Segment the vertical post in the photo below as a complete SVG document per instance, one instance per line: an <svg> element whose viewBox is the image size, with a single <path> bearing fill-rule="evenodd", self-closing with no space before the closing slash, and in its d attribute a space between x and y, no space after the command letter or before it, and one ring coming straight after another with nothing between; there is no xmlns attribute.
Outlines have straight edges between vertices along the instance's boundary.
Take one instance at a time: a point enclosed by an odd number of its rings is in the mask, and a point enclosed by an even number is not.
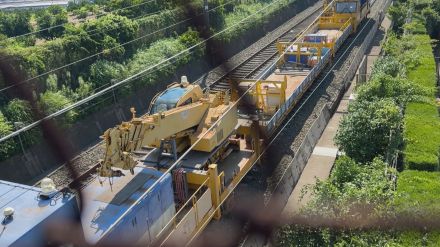
<svg viewBox="0 0 440 247"><path fill-rule="evenodd" d="M112 88L112 91L114 102L115 105L117 103L116 96L114 89L115 88ZM111 86L117 81L115 79L111 79L110 82Z"/></svg>
<svg viewBox="0 0 440 247"><path fill-rule="evenodd" d="M20 130L24 125L24 123L22 122L14 122L14 127L16 131ZM21 137L21 133L18 134L18 140L19 138L20 145L23 155L25 155L25 152L23 144Z"/></svg>
<svg viewBox="0 0 440 247"><path fill-rule="evenodd" d="M209 5L208 0L204 0L204 18L206 31L208 32L210 27L209 12Z"/></svg>
<svg viewBox="0 0 440 247"><path fill-rule="evenodd" d="M212 203L214 208L217 208L220 204L220 184L218 174L217 164L212 164L207 168L209 168L208 172L209 176L209 186L211 190L211 197ZM221 217L221 212L219 208L215 213L214 216L215 219L220 219Z"/></svg>

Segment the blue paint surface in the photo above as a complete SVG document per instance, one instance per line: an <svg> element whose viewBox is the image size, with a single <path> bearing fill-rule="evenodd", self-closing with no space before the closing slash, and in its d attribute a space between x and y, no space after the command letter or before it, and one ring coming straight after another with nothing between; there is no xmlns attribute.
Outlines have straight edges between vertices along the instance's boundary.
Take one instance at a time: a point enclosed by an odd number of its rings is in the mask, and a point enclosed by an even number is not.
<svg viewBox="0 0 440 247"><path fill-rule="evenodd" d="M14 208L15 212L12 220L4 221L0 227L0 246L42 246L45 244L44 239L44 231L47 225L54 221L60 223L64 221L69 221L78 213L76 203L73 195L64 196L60 195L50 200L43 200L39 199L40 188L2 181L0 181L0 211L2 212L6 207L10 207ZM3 214L0 218L3 220Z"/></svg>
<svg viewBox="0 0 440 247"><path fill-rule="evenodd" d="M127 216L106 235L103 234L111 227L113 223L125 213L135 201L139 199L145 191L149 189L152 185L163 173L151 168L147 168L135 167L135 175L126 174L127 177L113 179L113 187L126 183L125 180L137 176L142 173L149 177L135 192L130 195L121 203L113 203L112 200L108 201L102 200L102 196L111 191L110 186L106 180L102 185L95 181L86 187L85 191L87 203L81 218L85 237L87 241L92 244L99 243L108 243L122 245L137 242L143 235L145 243L153 240L159 232L169 221L175 212L174 196L173 192L171 176L168 174L163 181L158 184L136 205L132 211L128 212Z"/></svg>

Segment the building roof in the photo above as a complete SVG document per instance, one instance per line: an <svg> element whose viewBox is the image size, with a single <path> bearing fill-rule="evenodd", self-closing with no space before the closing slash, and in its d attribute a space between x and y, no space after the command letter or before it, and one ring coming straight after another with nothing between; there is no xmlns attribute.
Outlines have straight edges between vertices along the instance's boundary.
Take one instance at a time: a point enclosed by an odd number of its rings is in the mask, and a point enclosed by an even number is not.
<svg viewBox="0 0 440 247"><path fill-rule="evenodd" d="M44 1L34 0L0 0L0 9L9 9L30 8L43 8L48 7L54 5L67 6L69 2L69 0L54 0L52 1L48 0Z"/></svg>

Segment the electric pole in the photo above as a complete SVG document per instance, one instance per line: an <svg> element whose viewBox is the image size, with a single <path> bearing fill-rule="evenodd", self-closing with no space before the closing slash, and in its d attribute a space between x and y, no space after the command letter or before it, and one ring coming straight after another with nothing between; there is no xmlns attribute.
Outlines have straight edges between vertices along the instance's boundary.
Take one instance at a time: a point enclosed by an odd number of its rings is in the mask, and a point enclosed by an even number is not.
<svg viewBox="0 0 440 247"><path fill-rule="evenodd" d="M208 0L204 0L204 18L206 31L209 32L210 27L209 16L209 7Z"/></svg>

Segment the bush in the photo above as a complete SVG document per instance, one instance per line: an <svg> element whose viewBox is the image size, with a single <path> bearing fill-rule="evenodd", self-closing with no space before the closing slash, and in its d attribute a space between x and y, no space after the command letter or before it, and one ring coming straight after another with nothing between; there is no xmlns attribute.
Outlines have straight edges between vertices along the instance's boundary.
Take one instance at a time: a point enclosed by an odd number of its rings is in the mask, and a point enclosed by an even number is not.
<svg viewBox="0 0 440 247"><path fill-rule="evenodd" d="M104 60L99 60L93 64L90 68L90 76L89 80L93 83L94 88L100 88L106 85L110 85L112 79L116 80L125 77L127 73L125 66L116 62L112 62Z"/></svg>
<svg viewBox="0 0 440 247"><path fill-rule="evenodd" d="M16 148L16 143L12 140L14 139L10 139L6 141L1 143L0 148L0 160L4 160L9 157L11 156L11 154L15 152ZM7 121L2 112L0 110L0 137L3 137L13 132L13 127L11 123Z"/></svg>
<svg viewBox="0 0 440 247"><path fill-rule="evenodd" d="M39 103L41 108L47 116L48 115L54 113L72 104L71 100L69 99L64 95L60 92L54 92L49 90L42 94L41 94ZM67 112L62 118L62 123L68 124L73 123L77 114L74 110Z"/></svg>
<svg viewBox="0 0 440 247"><path fill-rule="evenodd" d="M394 101L397 105L404 107L408 102L413 101L419 101L426 100L424 96L427 94L423 87L415 85L414 83L405 78L399 77L394 77L383 73L379 73L374 75L368 83L361 86L358 91L358 95L357 100L362 101L376 101L382 99L390 99Z"/></svg>
<svg viewBox="0 0 440 247"><path fill-rule="evenodd" d="M402 118L399 108L392 100L380 100L371 102L358 100L350 105L348 114L344 116L340 124L339 129L335 138L335 142L341 150L356 161L362 163L371 161L378 156L385 156L390 153L394 153L396 148L398 148L400 141L395 139L400 139L399 135ZM389 140L392 133L394 139Z"/></svg>
<svg viewBox="0 0 440 247"><path fill-rule="evenodd" d="M309 216L312 220L316 218L330 224L333 223L357 220L361 222L367 221L371 217L387 217L391 211L389 206L392 204L395 192L392 189L392 183L384 172L384 168L388 165L379 159L374 159L373 162L366 164L360 164L345 156L340 156L336 162L329 179L325 181L318 181L314 187L308 189L312 191L313 198L311 200L301 212L305 217ZM315 228L291 225L282 228L277 235L277 246L384 246L385 244L396 243L395 236L390 232L364 231L353 229L332 229L324 227Z"/></svg>

